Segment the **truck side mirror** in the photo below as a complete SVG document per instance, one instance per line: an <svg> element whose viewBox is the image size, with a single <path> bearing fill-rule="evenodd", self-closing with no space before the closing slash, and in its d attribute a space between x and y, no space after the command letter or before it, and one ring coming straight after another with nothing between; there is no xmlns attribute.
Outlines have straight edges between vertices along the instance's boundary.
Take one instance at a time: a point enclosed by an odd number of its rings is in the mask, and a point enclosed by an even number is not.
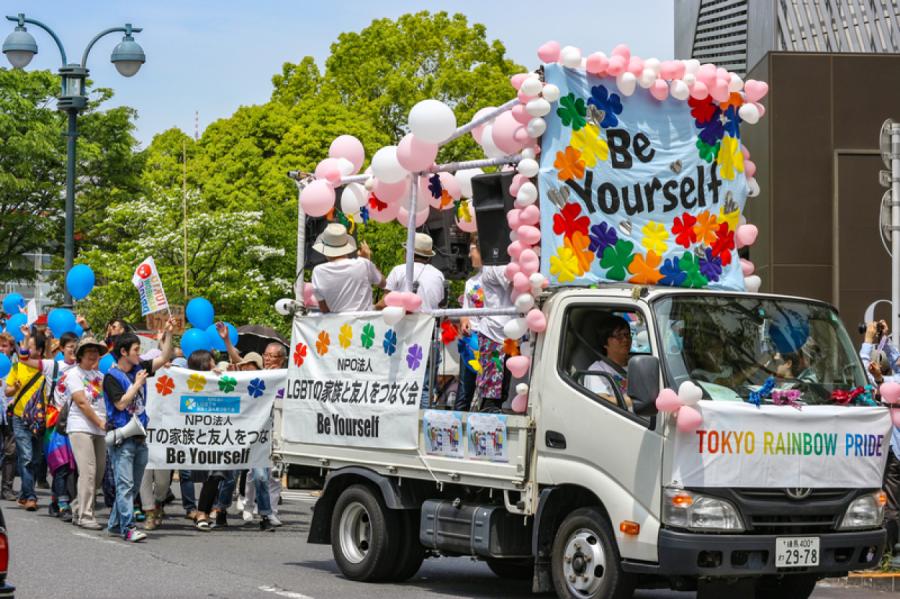
<svg viewBox="0 0 900 599"><path fill-rule="evenodd" d="M627 392L632 400L635 413L644 416L651 416L656 414L655 400L660 391L659 386L660 367L658 358L650 355L637 355L630 358L627 371Z"/></svg>

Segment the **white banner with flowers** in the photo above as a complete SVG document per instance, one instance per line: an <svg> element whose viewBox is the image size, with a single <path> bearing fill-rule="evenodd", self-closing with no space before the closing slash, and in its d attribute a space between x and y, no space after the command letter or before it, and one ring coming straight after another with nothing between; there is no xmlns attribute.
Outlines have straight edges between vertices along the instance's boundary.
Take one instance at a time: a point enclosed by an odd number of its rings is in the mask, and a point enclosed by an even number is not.
<svg viewBox="0 0 900 599"><path fill-rule="evenodd" d="M276 395L283 389L285 370L214 373L193 371L174 367L160 371L147 382L147 394L149 469L230 470L269 466L272 442L272 412Z"/></svg>
<svg viewBox="0 0 900 599"><path fill-rule="evenodd" d="M389 327L380 316L361 316L349 314L296 317L293 329L291 360L284 402L283 437L288 441L328 445L413 449L418 448L418 413L429 356L434 318L420 314L408 315L395 325Z"/></svg>

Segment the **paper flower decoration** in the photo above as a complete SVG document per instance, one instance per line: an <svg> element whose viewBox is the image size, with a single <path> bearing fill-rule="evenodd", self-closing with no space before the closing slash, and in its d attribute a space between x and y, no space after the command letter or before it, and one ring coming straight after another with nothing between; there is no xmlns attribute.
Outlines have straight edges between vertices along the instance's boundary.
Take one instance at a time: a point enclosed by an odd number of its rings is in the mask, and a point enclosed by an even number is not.
<svg viewBox="0 0 900 599"><path fill-rule="evenodd" d="M235 378L226 375L221 377L218 382L218 387L221 392L226 393L233 392L237 385L237 382Z"/></svg>
<svg viewBox="0 0 900 599"><path fill-rule="evenodd" d="M157 392L161 395L164 396L170 395L174 391L175 385L174 381L170 376L164 375L157 380L156 385Z"/></svg>

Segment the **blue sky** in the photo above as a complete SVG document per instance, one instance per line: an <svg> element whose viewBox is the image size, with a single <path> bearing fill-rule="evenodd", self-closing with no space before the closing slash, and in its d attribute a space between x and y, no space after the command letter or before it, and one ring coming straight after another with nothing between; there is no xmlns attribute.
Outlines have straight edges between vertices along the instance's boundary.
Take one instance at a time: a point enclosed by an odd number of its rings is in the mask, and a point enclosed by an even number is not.
<svg viewBox="0 0 900 599"><path fill-rule="evenodd" d="M115 89L114 105L125 104L138 109L137 137L145 146L155 134L175 125L193 135L195 111L199 111L200 130L214 120L229 116L239 106L266 102L271 92L271 78L285 62L299 62L303 56L312 55L321 67L339 33L360 30L377 18L390 18L418 10L461 12L472 22L485 24L489 39L503 41L511 58L528 67L537 66L536 48L549 39L581 47L585 53L600 50L608 53L617 43L625 42L641 57L671 58L673 53L673 0L597 0L580 4L539 1L498 2L491 0L426 1L388 0L373 1L265 0L246 1L228 0L120 0L116 1L2 0L4 15L22 12L49 25L61 37L71 62L78 62L86 44L100 30L130 22L145 29L135 37L147 54L147 62L138 74L128 80L118 75L108 57L121 36L111 35L96 44L87 62L95 85ZM40 51L28 68L58 68L60 56L49 35L31 26ZM2 35L14 28L8 21Z"/></svg>

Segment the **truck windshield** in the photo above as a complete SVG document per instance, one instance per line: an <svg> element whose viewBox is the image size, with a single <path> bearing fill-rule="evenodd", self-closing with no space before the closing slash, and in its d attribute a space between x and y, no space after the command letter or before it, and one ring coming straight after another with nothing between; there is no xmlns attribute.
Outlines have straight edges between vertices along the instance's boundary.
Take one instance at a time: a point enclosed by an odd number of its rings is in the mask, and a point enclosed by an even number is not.
<svg viewBox="0 0 900 599"><path fill-rule="evenodd" d="M799 401L808 404L830 403L832 391L856 389L868 383L860 361L837 314L827 306L817 303L760 297L686 295L660 298L654 305L667 385L676 389L682 382L690 380L702 387L706 399L742 401L772 378L775 390L799 390Z"/></svg>

